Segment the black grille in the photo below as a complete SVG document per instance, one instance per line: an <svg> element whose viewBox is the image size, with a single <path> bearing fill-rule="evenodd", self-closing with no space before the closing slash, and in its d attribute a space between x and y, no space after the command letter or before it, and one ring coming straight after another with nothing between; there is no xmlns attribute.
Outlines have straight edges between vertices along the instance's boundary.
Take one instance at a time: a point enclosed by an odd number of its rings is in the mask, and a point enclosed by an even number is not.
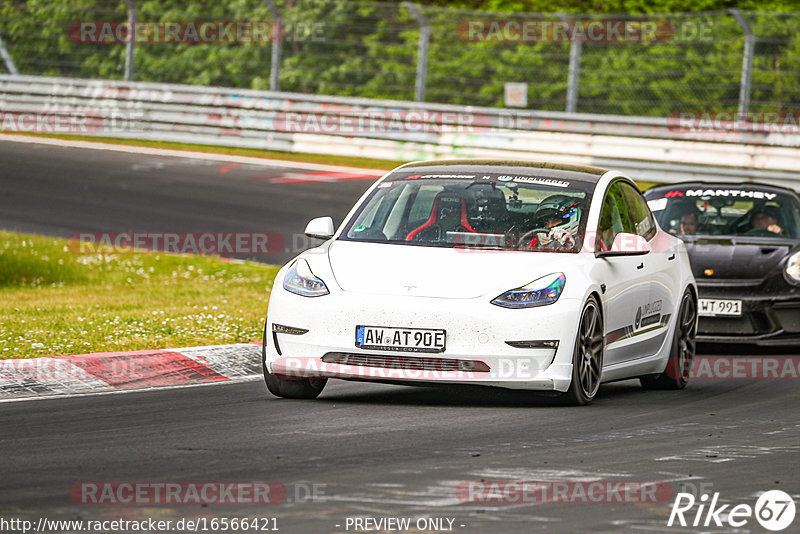
<svg viewBox="0 0 800 534"><path fill-rule="evenodd" d="M699 317L697 333L699 334L740 335L754 334L755 330L752 323L747 315L741 317L725 318Z"/></svg>
<svg viewBox="0 0 800 534"><path fill-rule="evenodd" d="M800 308L795 307L793 308L779 308L775 307L773 310L783 329L789 333L800 333Z"/></svg>

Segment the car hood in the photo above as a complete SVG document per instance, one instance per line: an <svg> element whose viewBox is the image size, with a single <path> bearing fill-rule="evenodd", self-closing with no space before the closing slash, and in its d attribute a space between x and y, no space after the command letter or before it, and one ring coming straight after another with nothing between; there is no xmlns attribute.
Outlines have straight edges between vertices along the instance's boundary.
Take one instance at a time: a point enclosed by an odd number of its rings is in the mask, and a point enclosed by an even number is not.
<svg viewBox="0 0 800 534"><path fill-rule="evenodd" d="M336 240L328 249L330 264L337 283L344 291L359 293L446 298L474 298L493 292L500 293L526 284L542 276L555 272L563 271L565 262L576 259L574 254L511 251L502 251L355 242Z"/></svg>
<svg viewBox="0 0 800 534"><path fill-rule="evenodd" d="M779 268L783 260L793 248L797 246L798 242L784 239L728 237L700 237L685 244L689 255L694 276L699 282L710 279L725 279L756 280L763 279ZM706 269L712 269L715 273L710 277L705 274Z"/></svg>

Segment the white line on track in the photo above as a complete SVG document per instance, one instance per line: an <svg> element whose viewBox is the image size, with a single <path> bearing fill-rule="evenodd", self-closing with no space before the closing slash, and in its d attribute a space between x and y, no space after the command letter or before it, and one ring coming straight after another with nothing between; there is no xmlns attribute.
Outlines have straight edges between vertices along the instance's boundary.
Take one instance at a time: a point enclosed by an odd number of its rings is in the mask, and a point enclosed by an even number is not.
<svg viewBox="0 0 800 534"><path fill-rule="evenodd" d="M340 172L374 175L376 177L381 176L389 171L372 169L282 160L226 154L222 154L158 148L123 145L109 143L69 140L54 138L12 135L0 135L0 141L41 144L64 147L114 151L146 155L186 158L257 165L298 169Z"/></svg>

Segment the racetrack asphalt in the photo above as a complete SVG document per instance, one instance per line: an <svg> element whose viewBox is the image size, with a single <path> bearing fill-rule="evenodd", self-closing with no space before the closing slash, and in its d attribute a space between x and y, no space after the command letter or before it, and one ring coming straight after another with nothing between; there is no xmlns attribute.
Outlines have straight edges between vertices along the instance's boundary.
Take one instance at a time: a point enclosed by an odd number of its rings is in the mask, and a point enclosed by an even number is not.
<svg viewBox="0 0 800 534"><path fill-rule="evenodd" d="M455 519L457 532L678 532L666 526L671 503L461 503L457 489L464 481L585 481L590 480L665 481L678 491L720 493L723 503L754 503L756 492L779 488L797 497L800 417L796 408L800 395L796 381L697 381L681 392L646 392L632 381L604 386L592 407L560 407L550 399L499 391L421 388L330 382L320 398L312 402L272 399L261 381L149 392L19 402L0 405L3 431L0 440L0 500L3 516L93 518L276 517L281 532L345 532L346 517L445 517ZM137 506L77 504L67 497L71 485L84 481L180 482L189 481L269 481L285 485L290 502L275 504ZM317 500L301 499L315 490Z"/></svg>
<svg viewBox="0 0 800 534"><path fill-rule="evenodd" d="M234 257L252 258L265 263L283 264L313 243L302 234L306 223L315 216L333 216L335 224L340 223L356 200L374 181L375 177L358 180L336 180L350 177L345 173L327 173L314 169L252 165L200 159L157 156L102 150L79 149L32 143L4 142L0 139L0 228L63 237L83 232L275 232L283 236L284 250L275 254L229 254Z"/></svg>
<svg viewBox="0 0 800 534"><path fill-rule="evenodd" d="M464 502L458 490L466 481L664 481L675 490L719 495L720 504L754 504L760 491L783 489L800 502L800 381L788 378L783 380L696 380L683 391L643 391L635 380L603 385L593 406L574 408L561 406L555 399L499 390L419 388L331 381L319 399L310 402L271 398L261 381L117 394L0 403L0 518L135 519L197 517L275 517L282 533L355 532L347 517L453 518L453 532L697 532L697 528L666 527L672 502L619 503L536 502ZM370 180L327 183L272 183L270 178L299 170L237 167L221 173L219 163L0 142L0 227L63 236L82 231L146 230L151 231L247 230L299 233L310 216L333 215L337 224ZM92 481L141 482L277 482L287 487L287 501L279 504L228 504L102 505L77 503L68 496L73 484ZM736 532L764 532L753 518ZM731 532L735 529L711 526L705 532ZM755 355L739 349L735 357ZM724 346L716 354L730 354Z"/></svg>

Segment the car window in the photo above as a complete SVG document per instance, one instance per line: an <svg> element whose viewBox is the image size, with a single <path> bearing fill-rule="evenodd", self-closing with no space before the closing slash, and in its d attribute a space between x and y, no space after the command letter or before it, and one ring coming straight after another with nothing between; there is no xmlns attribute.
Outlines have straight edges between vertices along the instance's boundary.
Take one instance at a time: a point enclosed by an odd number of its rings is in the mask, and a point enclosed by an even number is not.
<svg viewBox="0 0 800 534"><path fill-rule="evenodd" d="M394 208L399 205L398 198L404 196L404 188L396 188L391 191L387 191L383 194L375 197L375 201L371 203L364 209L359 212L356 218L347 231L349 236L364 239L372 239L387 238L385 231L387 228L387 222Z"/></svg>
<svg viewBox="0 0 800 534"><path fill-rule="evenodd" d="M617 182L621 188L631 221L635 233L643 237L649 241L656 233L656 226L654 222L653 216L643 196L633 187L629 184L622 182Z"/></svg>
<svg viewBox="0 0 800 534"><path fill-rule="evenodd" d="M426 175L406 172L389 176L376 186L343 229L339 239L425 246L473 246L478 248L575 253L581 251L593 183L585 181L570 181L535 175L505 175L489 171L476 174L447 173Z"/></svg>
<svg viewBox="0 0 800 534"><path fill-rule="evenodd" d="M420 186L416 194L408 216L409 221L422 221L426 220L431 212L433 204L437 194L443 190L444 186L431 184L432 185L424 185Z"/></svg>
<svg viewBox="0 0 800 534"><path fill-rule="evenodd" d="M777 190L761 189L757 186L744 185L740 186L723 185L715 186L692 184L652 190L645 195L658 223L667 231L680 237L711 235L762 237L773 238L800 238L800 202L794 195Z"/></svg>
<svg viewBox="0 0 800 534"><path fill-rule="evenodd" d="M623 182L618 181L611 184L607 192L601 211L600 220L598 226L598 233L596 245L596 250L610 250L616 235L620 233L636 233L626 202L625 193L623 186L628 185Z"/></svg>

